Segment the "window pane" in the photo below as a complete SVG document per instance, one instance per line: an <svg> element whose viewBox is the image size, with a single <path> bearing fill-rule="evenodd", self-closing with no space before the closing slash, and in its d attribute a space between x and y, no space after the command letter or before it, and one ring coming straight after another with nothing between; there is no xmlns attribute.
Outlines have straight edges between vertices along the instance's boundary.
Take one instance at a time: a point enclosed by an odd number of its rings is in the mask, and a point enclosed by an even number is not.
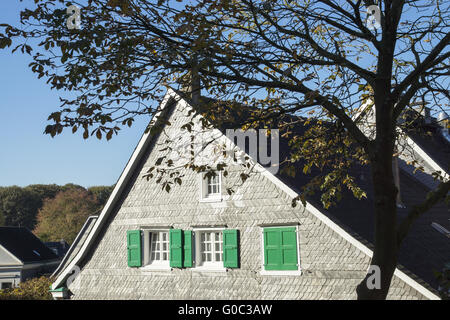
<svg viewBox="0 0 450 320"><path fill-rule="evenodd" d="M222 244L222 232L213 231L211 232L201 232L199 236L200 236L200 247L201 257L202 261L207 262L219 262L223 261Z"/></svg>
<svg viewBox="0 0 450 320"><path fill-rule="evenodd" d="M150 262L153 261L165 261L169 260L169 239L168 232L164 232L160 231L162 232L152 232L150 235Z"/></svg>

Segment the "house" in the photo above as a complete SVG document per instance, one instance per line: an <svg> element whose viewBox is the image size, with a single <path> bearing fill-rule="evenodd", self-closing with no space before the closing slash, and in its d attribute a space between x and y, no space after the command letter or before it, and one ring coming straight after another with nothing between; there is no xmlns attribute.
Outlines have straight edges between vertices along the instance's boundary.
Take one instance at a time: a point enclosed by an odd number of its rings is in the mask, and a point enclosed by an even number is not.
<svg viewBox="0 0 450 320"><path fill-rule="evenodd" d="M0 281L1 289L15 287L21 282L34 277L53 272L61 260L34 235L28 229L21 227L0 227Z"/></svg>
<svg viewBox="0 0 450 320"><path fill-rule="evenodd" d="M70 246L69 245L64 239L59 240L61 241L49 242L45 242L44 244L51 250L60 258L63 258L66 254L68 251Z"/></svg>
<svg viewBox="0 0 450 320"><path fill-rule="evenodd" d="M211 174L180 168L175 178L183 177L169 185L170 192L166 192L167 186L145 178L151 168L170 150L180 149L177 139L181 141L203 126L199 124L205 120L202 114L196 112L195 104L181 93L169 89L151 125L155 129L144 133L119 179L106 205L75 255L60 267L51 290L55 298L92 299L355 299L355 287L364 277L369 267L373 237L372 205L373 200L368 167L356 167L354 173L367 194L367 199L359 200L351 196L325 211L317 198L307 199L306 205L292 206L292 200L299 195L301 187L312 177L300 174L294 178L285 177L280 171L265 167L254 161L253 171L242 185L237 184L244 168L241 164L229 163L227 176L219 170ZM440 299L436 290L439 286L433 275L433 270L441 270L450 258L450 243L447 236L433 228L432 222L448 229L448 208L440 203L418 220L403 246L399 266L395 271L388 299ZM425 197L430 188L404 169L399 172L403 206L398 215L404 215L407 209ZM212 128L203 132L206 136L235 147L222 128ZM211 164L210 154L204 149L197 157ZM230 195L225 191L230 187L235 187L235 192ZM287 148L280 141L280 154ZM416 144L416 150L428 154ZM447 144L439 148L449 150Z"/></svg>

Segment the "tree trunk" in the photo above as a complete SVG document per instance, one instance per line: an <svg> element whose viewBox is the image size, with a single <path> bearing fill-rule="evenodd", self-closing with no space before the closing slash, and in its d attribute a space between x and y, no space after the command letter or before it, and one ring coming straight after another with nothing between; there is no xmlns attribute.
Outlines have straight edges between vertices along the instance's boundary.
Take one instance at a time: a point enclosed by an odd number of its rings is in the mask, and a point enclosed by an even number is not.
<svg viewBox="0 0 450 320"><path fill-rule="evenodd" d="M386 299L390 285L397 263L398 254L397 233L397 210L396 205L397 189L395 185L392 167L392 152L393 144L389 139L389 131L380 134L384 135L379 141L375 155L371 162L372 166L372 178L374 189L375 232L374 239L375 248L371 262L371 266L375 266L379 267L379 282L380 286L373 288L373 284L371 281L377 275L370 270L364 279L358 286L356 291L359 300L379 300ZM368 285L369 281L372 285Z"/></svg>

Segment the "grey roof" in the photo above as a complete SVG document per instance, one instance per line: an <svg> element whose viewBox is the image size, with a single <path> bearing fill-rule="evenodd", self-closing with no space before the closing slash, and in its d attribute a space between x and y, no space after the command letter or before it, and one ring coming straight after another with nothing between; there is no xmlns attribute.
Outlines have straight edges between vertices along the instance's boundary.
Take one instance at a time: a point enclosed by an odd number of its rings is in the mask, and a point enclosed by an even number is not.
<svg viewBox="0 0 450 320"><path fill-rule="evenodd" d="M450 168L450 145L449 141L444 138L441 133L442 128L438 125L434 124L424 125L418 126L417 130L410 131L408 134L413 141L420 147L443 169L448 171Z"/></svg>
<svg viewBox="0 0 450 320"><path fill-rule="evenodd" d="M442 271L445 265L450 262L450 239L432 227L430 223L435 222L450 230L450 220L449 207L443 201L432 208L416 220L402 244L399 255L399 268L408 273L412 273L419 277L418 282L424 282L437 290L438 284L434 275L434 271ZM349 171L356 179L357 184L366 192L367 197L360 200L356 199L350 191L344 191L342 199L335 205L326 210L321 203L319 194L307 198L307 200L341 227L372 249L374 241L374 201L370 165L356 165ZM447 170L450 157L450 146L440 135L438 129L420 128L408 134L419 146L424 148L428 155ZM405 172L400 171L400 185L402 201L406 208L398 208L398 221L405 217L413 206L425 200L427 193L432 191L421 182ZM298 162L294 165L297 167L295 179L279 172L277 177L298 193L302 193L302 187L308 183L314 176L320 173L317 169L312 169L310 174L306 175L302 173L303 164ZM233 111L227 119L222 118L218 128L225 134L225 128L238 127L246 113L242 109L238 111ZM280 138L280 161L290 156L290 147L285 139ZM302 134L307 128L302 124L298 124L292 129L297 134ZM211 109L207 108L200 111L206 116ZM212 99L204 99L204 102L217 103ZM213 108L213 112L217 112L217 108ZM297 120L302 118L292 117Z"/></svg>
<svg viewBox="0 0 450 320"><path fill-rule="evenodd" d="M62 257L66 254L69 249L70 246L69 245L65 240L60 240L62 241L52 242L45 242L45 245L55 253L58 257Z"/></svg>
<svg viewBox="0 0 450 320"><path fill-rule="evenodd" d="M0 227L0 245L1 245L12 254L24 263L28 263L43 262L51 260L57 260L58 258L45 244L26 228L20 227Z"/></svg>

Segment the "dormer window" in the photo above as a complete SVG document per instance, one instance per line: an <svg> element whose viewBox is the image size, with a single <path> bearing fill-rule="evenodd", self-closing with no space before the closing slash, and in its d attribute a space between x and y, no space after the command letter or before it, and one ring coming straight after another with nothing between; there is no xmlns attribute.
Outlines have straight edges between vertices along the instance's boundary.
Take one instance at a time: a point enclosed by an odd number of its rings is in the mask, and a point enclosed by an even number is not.
<svg viewBox="0 0 450 320"><path fill-rule="evenodd" d="M221 176L220 172L214 172L212 173L204 173L200 176L202 177L200 185L201 187L201 196L200 200L209 201L222 201L221 182Z"/></svg>

